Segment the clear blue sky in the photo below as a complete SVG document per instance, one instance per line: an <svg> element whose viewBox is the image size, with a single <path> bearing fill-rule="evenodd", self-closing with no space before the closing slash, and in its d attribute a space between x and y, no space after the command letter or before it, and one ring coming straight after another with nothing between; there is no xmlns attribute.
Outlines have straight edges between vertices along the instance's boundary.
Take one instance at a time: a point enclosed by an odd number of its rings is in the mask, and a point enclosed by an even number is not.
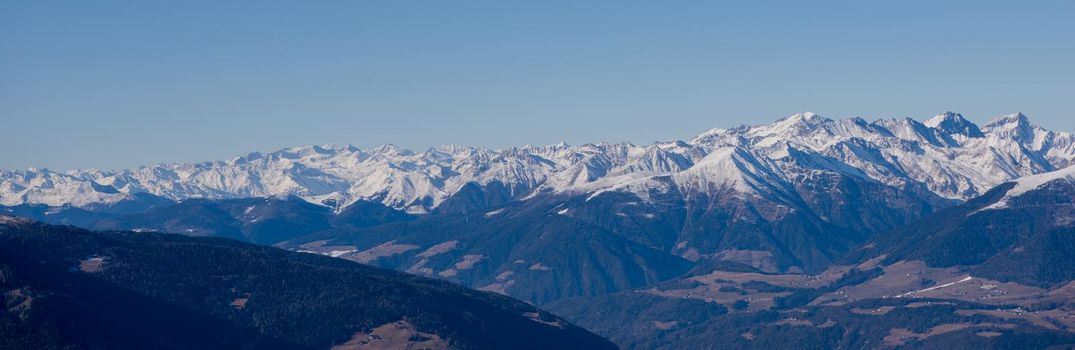
<svg viewBox="0 0 1075 350"><path fill-rule="evenodd" d="M352 144L363 147L391 143L416 150L447 143L503 147L508 145L621 141L641 143L691 137L710 128L767 122L806 109L831 117L925 117L951 109L981 123L998 114L1022 111L1039 125L1075 132L1075 1L739 1L487 1L12 1L0 5L0 168L48 167L57 170L83 167L120 168L152 163L209 160L303 144Z"/></svg>

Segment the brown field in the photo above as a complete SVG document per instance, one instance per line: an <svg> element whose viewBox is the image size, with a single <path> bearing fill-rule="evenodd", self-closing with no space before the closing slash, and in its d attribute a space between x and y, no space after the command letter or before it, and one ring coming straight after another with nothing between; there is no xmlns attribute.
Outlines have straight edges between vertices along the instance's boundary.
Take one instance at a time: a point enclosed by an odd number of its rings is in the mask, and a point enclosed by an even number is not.
<svg viewBox="0 0 1075 350"><path fill-rule="evenodd" d="M987 315L1005 319L1022 319L1044 328L1054 330L1062 330L1071 332L1075 332L1075 310L1066 310L1060 309L1036 311L1029 311L1019 308L1015 309L970 310L958 310L957 314L968 316L971 315Z"/></svg>
<svg viewBox="0 0 1075 350"><path fill-rule="evenodd" d="M412 244L397 244L394 240L386 242L374 247L361 252L344 254L339 256L346 259L365 264L381 258L403 253L412 250L420 248L416 245Z"/></svg>
<svg viewBox="0 0 1075 350"><path fill-rule="evenodd" d="M950 332L957 331L973 327L977 328L996 329L994 328L1011 329L1017 326L1013 324L1005 324L983 323L975 324L963 323L957 324L942 324L934 327L925 333L916 333L904 328L895 328L891 329L889 335L883 338L884 345L895 346L903 345L909 340L923 340L930 337Z"/></svg>
<svg viewBox="0 0 1075 350"><path fill-rule="evenodd" d="M446 252L450 251L456 248L458 241L456 240L451 240L434 245L422 252L417 255L420 258L427 258Z"/></svg>
<svg viewBox="0 0 1075 350"><path fill-rule="evenodd" d="M1012 283L1006 283L969 276L962 267L942 268L930 268L920 261L903 261L884 267L884 274L860 285L845 287L817 298L811 305L840 305L859 300L878 298L946 298L990 304L1018 303L1039 299L1046 291L1039 288Z"/></svg>
<svg viewBox="0 0 1075 350"><path fill-rule="evenodd" d="M739 300L747 301L749 305L745 311L753 311L766 310L773 307L775 298L787 295L791 292L765 292L742 287L744 283L755 281L764 282L778 287L795 288L817 288L825 286L837 280L850 270L851 266L835 266L817 275L799 274L763 274L759 273L718 271L703 275L689 278L686 280L697 282L698 286L687 289L652 289L645 292L668 297L691 298L714 302L729 306ZM727 291L734 287L737 291ZM742 295L739 290L746 291Z"/></svg>
<svg viewBox="0 0 1075 350"><path fill-rule="evenodd" d="M546 320L542 318L540 312L528 312L521 314L525 317L535 322L562 329L566 329L566 325L559 320L554 319L552 320Z"/></svg>
<svg viewBox="0 0 1075 350"><path fill-rule="evenodd" d="M240 310L244 308L249 300L249 299L245 297L241 297L233 300L229 305L233 307Z"/></svg>
<svg viewBox="0 0 1075 350"><path fill-rule="evenodd" d="M352 350L385 349L415 350L420 349L443 350L450 348L448 342L436 335L417 331L413 325L406 321L398 321L374 328L368 333L358 332L349 340L343 344L331 347L335 350Z"/></svg>
<svg viewBox="0 0 1075 350"><path fill-rule="evenodd" d="M882 307L871 309L853 308L849 311L856 314L867 315L884 315L890 312L897 307L891 306L882 306Z"/></svg>
<svg viewBox="0 0 1075 350"><path fill-rule="evenodd" d="M919 261L904 261L883 267L883 274L862 284L844 287L816 298L810 305L819 306L838 306L859 300L893 298L929 298L958 300L996 306L975 310L958 310L958 314L966 316L979 314L1008 319L1022 319L1044 328L1075 332L1075 282L1050 290L1008 282L1003 282L971 276L963 267L932 268ZM851 266L836 266L818 275L741 273L720 271L686 279L695 285L685 284L677 287L653 288L641 292L672 298L689 298L718 303L728 307L740 299L749 302L747 312L772 309L775 298L791 294L787 292L766 292L744 287L748 282L759 281L780 287L799 288L818 288L831 284L850 270ZM987 323L979 325L967 324L946 325L923 334L908 333L895 328L886 341L897 345L910 338L919 339L968 327L1010 327L1006 324L996 325ZM872 309L854 308L850 312L863 315L884 315L900 307L913 308L953 304L947 301L912 301L904 306L884 306ZM878 267L882 257L870 260L855 267L861 269ZM781 324L798 324L784 319ZM1022 306L1012 310L1011 305ZM997 309L1005 304L1006 309ZM990 331L982 331L988 336Z"/></svg>
<svg viewBox="0 0 1075 350"><path fill-rule="evenodd" d="M86 273L97 273L102 271L104 267L106 258L97 256L94 256L80 261L79 266L79 270Z"/></svg>

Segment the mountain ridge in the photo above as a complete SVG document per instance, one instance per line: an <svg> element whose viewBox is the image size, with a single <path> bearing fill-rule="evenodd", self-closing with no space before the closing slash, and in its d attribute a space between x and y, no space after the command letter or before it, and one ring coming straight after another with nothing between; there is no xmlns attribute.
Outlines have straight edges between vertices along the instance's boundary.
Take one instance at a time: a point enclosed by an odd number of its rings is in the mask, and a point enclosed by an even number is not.
<svg viewBox="0 0 1075 350"><path fill-rule="evenodd" d="M316 204L340 208L360 200L370 200L413 213L431 212L465 186L499 184L511 198L523 198L544 192L595 191L618 185L632 178L688 172L715 150L732 147L765 161L790 157L809 152L829 159L829 170L867 178L900 188L921 185L942 198L967 200L1000 183L1019 177L1063 168L1075 162L1075 135L1050 131L1033 124L1021 113L998 117L981 127L950 111L923 122L912 119L880 119L870 122L861 118L831 119L806 111L767 124L711 129L688 141L669 141L637 146L627 142L513 147L499 150L453 145L434 147L422 152L407 151L391 144L365 149L347 145L298 146L267 153L255 152L225 160L191 163L165 163L118 171L85 169L57 172L46 169L0 170L0 205L39 204L85 208L110 205L131 200L137 194L175 201L193 198L221 199L294 195ZM794 169L765 169L788 178L802 173Z"/></svg>

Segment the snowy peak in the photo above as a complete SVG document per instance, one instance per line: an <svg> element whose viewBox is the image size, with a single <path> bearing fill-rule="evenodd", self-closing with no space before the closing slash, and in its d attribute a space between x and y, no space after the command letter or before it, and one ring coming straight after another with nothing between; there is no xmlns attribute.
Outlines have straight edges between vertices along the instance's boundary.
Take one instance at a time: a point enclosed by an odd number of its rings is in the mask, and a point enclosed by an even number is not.
<svg viewBox="0 0 1075 350"><path fill-rule="evenodd" d="M674 180L684 192L716 193L730 191L741 194L777 194L784 181L773 171L771 166L763 163L759 158L742 149L735 147L722 147L711 152L687 170L673 175Z"/></svg>
<svg viewBox="0 0 1075 350"><path fill-rule="evenodd" d="M987 123L984 128L990 130L1027 128L1032 127L1032 125L1027 117L1022 113L1017 113L1006 115L996 117Z"/></svg>
<svg viewBox="0 0 1075 350"><path fill-rule="evenodd" d="M1039 128L1032 124L1026 116L1021 113L1017 113L995 118L986 124L983 129L992 134L1022 142L1032 142L1035 137L1035 131Z"/></svg>
<svg viewBox="0 0 1075 350"><path fill-rule="evenodd" d="M952 112L946 112L927 120L923 124L929 127L937 130L946 135L951 135L955 134L962 135L967 137L976 138L984 137L984 135L977 125L966 119L960 114Z"/></svg>
<svg viewBox="0 0 1075 350"><path fill-rule="evenodd" d="M829 121L830 119L824 117L813 112L805 111L783 118L776 123L787 122L791 121L799 123L808 123Z"/></svg>
<svg viewBox="0 0 1075 350"><path fill-rule="evenodd" d="M815 113L807 111L805 112L797 113L779 120L774 124L781 125L815 125L826 122L831 120Z"/></svg>
<svg viewBox="0 0 1075 350"><path fill-rule="evenodd" d="M810 112L799 113L783 118L772 124L766 126L755 128L756 132L753 135L803 135L819 128L824 124L832 121L832 120Z"/></svg>

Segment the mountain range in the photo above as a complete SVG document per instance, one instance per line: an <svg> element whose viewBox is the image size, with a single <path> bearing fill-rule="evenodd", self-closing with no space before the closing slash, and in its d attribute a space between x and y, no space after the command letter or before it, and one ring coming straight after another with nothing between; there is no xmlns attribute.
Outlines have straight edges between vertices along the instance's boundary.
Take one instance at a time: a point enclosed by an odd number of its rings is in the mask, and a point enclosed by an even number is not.
<svg viewBox="0 0 1075 350"><path fill-rule="evenodd" d="M926 191L944 199L966 200L1010 179L1067 167L1075 158L1075 135L1050 131L1030 123L1024 114L1000 116L981 127L950 111L921 122L911 119L883 119L870 122L860 118L833 120L808 112L785 117L772 124L709 130L689 141L661 142L643 146L621 143L513 147L501 150L459 146L435 147L418 153L387 145L366 150L350 146L302 146L266 153L253 153L228 160L186 164L161 164L120 171L87 169L58 172L40 169L0 172L0 205L38 204L104 209L146 194L174 201L194 198L221 199L294 195L313 203L341 209L361 199L414 213L426 213L444 205L450 198L475 186L492 193L486 195L487 204L551 193L591 193L604 190L649 189L655 178L668 177L676 187L694 190L726 189L745 194L790 195L789 188L820 172L851 176L906 190Z"/></svg>
<svg viewBox="0 0 1075 350"><path fill-rule="evenodd" d="M766 271L819 272L845 252L868 238L978 195L1008 180L1067 167L1075 158L1075 136L1034 126L1022 113L999 117L980 127L955 113L947 112L921 122L911 119L884 119L871 122L858 118L834 120L811 113L796 114L766 125L709 130L688 142L676 141L637 146L628 143L544 146L493 150L448 145L417 153L388 145L363 151L354 147L302 146L266 154L255 153L226 161L151 166L122 171L77 170L61 173L38 169L0 172L0 201L10 212L35 212L38 219L102 229L150 229L193 234L220 235L271 245L328 228L327 219L318 219L319 224L254 238L240 226L258 226L258 212L235 213L205 212L190 222L216 222L230 227L189 227L174 219L162 224L169 211L198 207L197 201L239 201L251 198L300 199L339 214L358 204L363 207L377 204L423 218L423 225L451 218L449 214L487 214L475 220L499 220L492 213L500 208L540 207L616 234L635 244L693 262L714 258L750 265ZM138 219L157 214L157 220Z"/></svg>
<svg viewBox="0 0 1075 350"><path fill-rule="evenodd" d="M1075 228L1075 136L1034 125L1022 114L1005 115L980 126L948 111L921 122L913 119L830 119L811 113L794 114L770 124L709 130L692 139L639 146L628 143L532 146L495 150L450 145L413 153L390 145L366 150L348 146L307 146L198 164L164 164L120 171L77 170L60 173L42 169L0 172L0 209L8 214L95 230L178 233L190 236L225 238L344 259L503 294L549 310L626 348L707 348L719 343L744 348L787 347L790 338L828 348L935 347L966 344L1015 349L1021 344L1057 345L1075 342L1074 284Z"/></svg>

